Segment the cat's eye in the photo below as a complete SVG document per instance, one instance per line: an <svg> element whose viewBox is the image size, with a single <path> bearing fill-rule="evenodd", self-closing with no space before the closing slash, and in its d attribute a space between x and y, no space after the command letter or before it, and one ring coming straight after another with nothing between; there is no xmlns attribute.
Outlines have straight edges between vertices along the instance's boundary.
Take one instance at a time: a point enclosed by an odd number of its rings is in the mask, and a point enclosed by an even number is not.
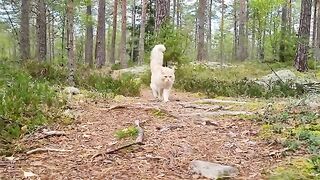
<svg viewBox="0 0 320 180"><path fill-rule="evenodd" d="M167 78L167 76L165 76L163 77Z"/></svg>

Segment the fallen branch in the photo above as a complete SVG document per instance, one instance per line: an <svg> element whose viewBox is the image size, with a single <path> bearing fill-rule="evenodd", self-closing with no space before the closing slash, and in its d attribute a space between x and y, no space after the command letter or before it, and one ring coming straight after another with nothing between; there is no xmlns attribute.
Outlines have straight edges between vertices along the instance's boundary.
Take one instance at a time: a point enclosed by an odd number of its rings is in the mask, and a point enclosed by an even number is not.
<svg viewBox="0 0 320 180"><path fill-rule="evenodd" d="M129 108L134 109L142 109L146 111L151 110L157 110L166 114L170 117L172 117L176 119L179 119L179 117L173 114L172 114L168 111L164 109L157 107L152 107L140 106L124 105L114 105L116 106L112 106L107 109L107 113L108 112L112 110L119 109L125 109L123 108L131 109Z"/></svg>
<svg viewBox="0 0 320 180"><path fill-rule="evenodd" d="M57 149L47 148L38 148L31 150L26 153L28 155L39 152L50 152L48 151L57 152L71 152L72 150Z"/></svg>
<svg viewBox="0 0 320 180"><path fill-rule="evenodd" d="M112 150L108 150L107 152L103 153L98 153L92 156L92 160L96 157L97 157L101 155L108 154L113 154L119 151L120 150L130 147L134 145L143 145L143 141L144 131L141 127L140 125L140 121L136 119L135 124L137 127L138 131L138 135L135 141L135 142L127 144L128 145L124 145Z"/></svg>
<svg viewBox="0 0 320 180"><path fill-rule="evenodd" d="M215 111L223 109L223 107L218 105L216 106L203 106L192 104L190 104L180 103L181 106L185 108L189 108L198 109L206 110L207 112L210 111Z"/></svg>
<svg viewBox="0 0 320 180"><path fill-rule="evenodd" d="M52 136L59 136L66 135L66 133L62 131L51 131L43 130L42 134L44 134L44 136L40 138L44 138Z"/></svg>
<svg viewBox="0 0 320 180"><path fill-rule="evenodd" d="M239 104L244 104L248 102L239 101L227 100L211 99L203 99L201 100L195 101L195 103L202 103L207 104L220 103L224 103Z"/></svg>

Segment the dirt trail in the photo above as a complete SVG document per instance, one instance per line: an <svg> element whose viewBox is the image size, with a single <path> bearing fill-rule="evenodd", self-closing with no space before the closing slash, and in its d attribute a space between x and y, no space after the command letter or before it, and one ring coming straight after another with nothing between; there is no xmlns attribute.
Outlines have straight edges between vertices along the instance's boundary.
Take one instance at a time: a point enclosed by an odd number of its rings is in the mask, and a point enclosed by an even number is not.
<svg viewBox="0 0 320 180"><path fill-rule="evenodd" d="M144 89L140 98L123 98L118 101L102 101L98 102L90 101L79 102L72 109L79 114L73 124L66 126L54 126L49 129L54 130L66 131L66 135L49 137L37 140L31 140L19 143L28 150L43 147L70 150L73 152L47 152L28 155L22 153L14 155L18 160L11 161L3 159L0 165L0 179L23 179L23 172L31 172L37 175L33 179L138 179L190 179L201 178L190 173L189 168L190 161L196 159L210 161L237 167L240 173L235 179L264 179L263 174L268 168L281 159L269 155L271 151L276 151L276 147L271 146L257 138L259 128L254 122L235 116L220 116L204 117L195 113L203 114L209 112L228 110L227 106L222 106L194 103L198 98L190 94L177 92L172 95L171 102L164 104L160 102L152 101L151 93ZM125 144L129 140L116 140L114 132L134 124L134 120L139 120L144 131L144 145L136 145L113 154L107 154L92 158L96 154ZM109 110L110 105L129 104L131 108L121 108ZM157 110L144 109L140 107L151 107L165 110L165 114Z"/></svg>

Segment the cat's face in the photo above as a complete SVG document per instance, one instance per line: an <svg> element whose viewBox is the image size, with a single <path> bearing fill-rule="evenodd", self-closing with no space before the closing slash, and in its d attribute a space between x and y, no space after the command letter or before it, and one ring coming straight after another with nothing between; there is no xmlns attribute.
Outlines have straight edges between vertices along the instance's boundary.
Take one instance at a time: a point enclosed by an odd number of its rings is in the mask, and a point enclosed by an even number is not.
<svg viewBox="0 0 320 180"><path fill-rule="evenodd" d="M162 77L162 81L166 83L173 83L175 79L174 70L166 67L163 67L161 73Z"/></svg>

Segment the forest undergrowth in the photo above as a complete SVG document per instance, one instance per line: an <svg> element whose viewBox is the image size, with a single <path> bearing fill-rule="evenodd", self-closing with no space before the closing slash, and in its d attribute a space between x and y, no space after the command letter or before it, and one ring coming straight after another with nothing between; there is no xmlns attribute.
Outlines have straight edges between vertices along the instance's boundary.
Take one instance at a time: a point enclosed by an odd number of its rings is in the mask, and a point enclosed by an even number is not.
<svg viewBox="0 0 320 180"><path fill-rule="evenodd" d="M249 63L239 66L213 70L201 65L185 66L179 67L176 72L176 80L175 88L189 92L200 93L209 98L220 97L251 99L258 99L267 107L253 105L256 110L266 109L263 115L247 116L238 117L251 120L261 125L260 138L284 148L280 155L289 159L271 172L269 176L273 179L280 179L284 177L318 178L320 171L320 160L319 153L320 139L319 114L309 109L289 103L282 105L276 104L277 98L289 97L293 99L305 96L304 89L293 88L293 84L283 84L279 82L271 90L256 84L253 80L271 72L270 67L263 64L257 68L257 63ZM68 84L66 80L68 73L65 67L30 61L22 65L18 65L12 62L1 62L0 71L2 75L0 79L0 98L2 99L0 109L1 118L0 135L0 154L11 154L23 151L22 147L15 146L14 142L25 135L42 126L52 123L63 123L62 113L67 109L67 96L62 91ZM126 74L115 80L97 70L93 71L84 66L79 66L75 76L76 87L92 93L99 98L112 98L117 95L130 96L139 96L143 84L147 86L150 80L147 72L140 76ZM274 63L270 66L276 70L288 67L283 64ZM118 131L117 137L127 136L126 132ZM273 101L275 106L266 105ZM136 134L134 128L130 134ZM295 171L298 167L302 171ZM312 71L310 75L316 73Z"/></svg>

